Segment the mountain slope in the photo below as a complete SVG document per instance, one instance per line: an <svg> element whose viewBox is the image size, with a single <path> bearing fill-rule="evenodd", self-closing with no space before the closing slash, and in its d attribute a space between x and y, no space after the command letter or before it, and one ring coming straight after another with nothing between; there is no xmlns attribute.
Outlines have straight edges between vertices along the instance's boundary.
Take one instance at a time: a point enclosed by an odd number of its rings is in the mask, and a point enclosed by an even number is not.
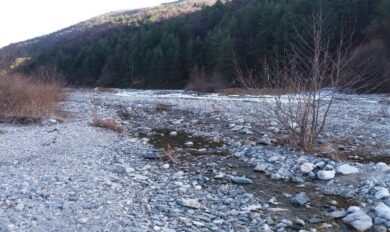
<svg viewBox="0 0 390 232"><path fill-rule="evenodd" d="M10 46L0 50L0 57L4 57L3 67L11 67L15 71L31 73L43 66L52 67L61 72L71 85L155 88L183 88L189 84L204 88L235 85L235 72L233 63L237 63L246 69L247 74L255 74L260 72L265 60L270 63L286 59L285 54L291 44L291 35L306 30L308 26L308 17L321 8L331 21L332 29L329 33L330 37L336 39L342 31L356 31L356 37L365 38L367 28L377 16L377 5L390 0L330 0L325 2L320 0L235 0L226 2L209 0L185 0L154 8L112 13L100 16L50 35Z"/></svg>
<svg viewBox="0 0 390 232"><path fill-rule="evenodd" d="M0 49L0 69L7 69L15 62L17 58L30 58L40 54L47 49L52 47L59 43L83 37L83 36L90 35L99 34L109 30L122 27L128 25L142 24L148 22L158 22L182 14L193 12L200 9L201 6L213 4L216 0L181 0L176 2L163 4L158 7L147 8L131 10L126 10L107 13L77 24L43 36L16 43L12 44ZM160 17L154 17L158 13Z"/></svg>

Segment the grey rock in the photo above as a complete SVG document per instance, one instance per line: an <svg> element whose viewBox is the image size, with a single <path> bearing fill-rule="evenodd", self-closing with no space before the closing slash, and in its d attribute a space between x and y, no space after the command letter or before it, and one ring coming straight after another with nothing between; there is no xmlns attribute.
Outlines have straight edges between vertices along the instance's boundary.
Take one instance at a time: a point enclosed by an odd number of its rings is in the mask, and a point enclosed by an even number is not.
<svg viewBox="0 0 390 232"><path fill-rule="evenodd" d="M152 152L147 152L144 154L143 155L144 158L149 159L159 159L161 157L160 153L155 151L150 151Z"/></svg>
<svg viewBox="0 0 390 232"><path fill-rule="evenodd" d="M373 209L376 216L386 220L390 221L390 207L385 204L381 202L375 206L374 209Z"/></svg>
<svg viewBox="0 0 390 232"><path fill-rule="evenodd" d="M259 140L259 144L268 146L269 145L273 144L272 143L271 139L267 137L264 137Z"/></svg>
<svg viewBox="0 0 390 232"><path fill-rule="evenodd" d="M293 176L292 178L291 176L291 181L295 183L303 183L306 181L304 179L298 176Z"/></svg>
<svg viewBox="0 0 390 232"><path fill-rule="evenodd" d="M341 210L334 211L328 214L328 217L332 219L336 219L341 218L347 215L347 212L343 209Z"/></svg>
<svg viewBox="0 0 390 232"><path fill-rule="evenodd" d="M373 226L372 218L365 213L364 211L360 210L359 210L351 213L342 219L344 223L345 223L351 226L357 230L360 231L365 231L369 229Z"/></svg>
<svg viewBox="0 0 390 232"><path fill-rule="evenodd" d="M390 193L388 189L383 187L375 187L374 189L376 190L375 197L375 198L379 200L385 198L390 197Z"/></svg>
<svg viewBox="0 0 390 232"><path fill-rule="evenodd" d="M336 171L332 170L320 170L322 171L318 171L317 174L318 179L323 180L330 180L334 178L336 173Z"/></svg>
<svg viewBox="0 0 390 232"><path fill-rule="evenodd" d="M254 171L258 172L262 172L266 171L267 167L267 165L263 164L257 164L254 169Z"/></svg>
<svg viewBox="0 0 390 232"><path fill-rule="evenodd" d="M199 202L198 203L198 199L192 199L184 198L179 201L179 204L185 207L196 209L199 209L201 206Z"/></svg>
<svg viewBox="0 0 390 232"><path fill-rule="evenodd" d="M233 183L240 184L252 184L253 182L252 180L244 176L241 177L237 176L233 176L235 177L231 177L233 178L231 179Z"/></svg>
<svg viewBox="0 0 390 232"><path fill-rule="evenodd" d="M313 171L315 167L315 165L311 163L303 163L300 167L301 172L305 174L307 174Z"/></svg>
<svg viewBox="0 0 390 232"><path fill-rule="evenodd" d="M309 202L310 200L310 199L305 192L300 192L302 193L299 193L293 196L290 200L291 203L295 206L303 206Z"/></svg>
<svg viewBox="0 0 390 232"><path fill-rule="evenodd" d="M355 167L348 164L343 164L345 165L342 165L338 167L337 167L336 171L341 174L344 175L354 174L359 172L359 169Z"/></svg>

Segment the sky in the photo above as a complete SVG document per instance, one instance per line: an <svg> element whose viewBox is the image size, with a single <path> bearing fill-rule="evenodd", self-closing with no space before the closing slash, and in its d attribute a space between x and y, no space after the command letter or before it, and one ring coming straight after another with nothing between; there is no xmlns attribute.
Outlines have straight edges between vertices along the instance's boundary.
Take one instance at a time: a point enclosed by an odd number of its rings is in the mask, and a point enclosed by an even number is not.
<svg viewBox="0 0 390 232"><path fill-rule="evenodd" d="M170 2L173 0L0 0L0 48L9 44L25 40L50 33L96 16L113 11L129 9L133 9L158 5L165 2Z"/></svg>

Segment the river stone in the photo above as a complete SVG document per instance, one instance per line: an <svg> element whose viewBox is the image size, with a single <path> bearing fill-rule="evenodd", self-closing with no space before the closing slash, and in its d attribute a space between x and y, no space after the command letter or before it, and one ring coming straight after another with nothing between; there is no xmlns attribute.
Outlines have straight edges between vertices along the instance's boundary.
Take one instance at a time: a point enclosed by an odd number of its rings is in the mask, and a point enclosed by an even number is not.
<svg viewBox="0 0 390 232"><path fill-rule="evenodd" d="M311 163L305 163L301 165L300 168L301 172L305 174L307 174L313 171L315 167L315 165Z"/></svg>
<svg viewBox="0 0 390 232"><path fill-rule="evenodd" d="M390 221L390 207L385 204L381 202L381 203L378 204L374 209L375 214L376 216L386 220Z"/></svg>
<svg viewBox="0 0 390 232"><path fill-rule="evenodd" d="M344 223L345 223L353 227L354 228L358 231L365 231L369 229L373 226L372 218L365 213L365 212L361 210L357 210L359 211L356 211L347 215L347 216L342 219Z"/></svg>
<svg viewBox="0 0 390 232"><path fill-rule="evenodd" d="M334 170L320 170L322 171L318 171L317 174L318 179L323 180L330 180L334 178L336 173Z"/></svg>
<svg viewBox="0 0 390 232"><path fill-rule="evenodd" d="M238 184L251 184L253 183L251 179L245 177L245 176L240 177L238 176L234 176L236 177L232 177L232 182Z"/></svg>
<svg viewBox="0 0 390 232"><path fill-rule="evenodd" d="M307 203L308 203L310 199L305 192L300 192L302 193L299 193L294 196L290 199L290 202L295 206L303 206Z"/></svg>
<svg viewBox="0 0 390 232"><path fill-rule="evenodd" d="M388 189L383 187L375 187L374 189L376 190L375 197L375 198L379 200L380 199L382 199L390 196L390 193Z"/></svg>
<svg viewBox="0 0 390 232"><path fill-rule="evenodd" d="M386 172L390 170L390 166L385 163L381 162L378 162L376 165L381 171Z"/></svg>
<svg viewBox="0 0 390 232"><path fill-rule="evenodd" d="M143 155L144 158L149 159L158 159L160 158L160 154L159 152L151 151L152 152L147 152L144 154Z"/></svg>
<svg viewBox="0 0 390 232"><path fill-rule="evenodd" d="M342 165L338 167L337 167L336 171L341 174L344 175L352 174L360 172L359 171L359 169L355 167L348 164L343 164L345 165Z"/></svg>
<svg viewBox="0 0 390 232"><path fill-rule="evenodd" d="M168 134L171 136L177 136L178 133L176 131L172 131Z"/></svg>
<svg viewBox="0 0 390 232"><path fill-rule="evenodd" d="M193 142L189 141L188 143L187 141L184 145L187 147L192 147L194 145Z"/></svg>
<svg viewBox="0 0 390 232"><path fill-rule="evenodd" d="M334 219L336 219L341 218L347 215L347 212L343 209L341 210L337 210L332 212L328 214L329 218Z"/></svg>
<svg viewBox="0 0 390 232"><path fill-rule="evenodd" d="M262 164L257 164L254 169L254 171L258 172L262 172L266 171L267 167L266 165Z"/></svg>
<svg viewBox="0 0 390 232"><path fill-rule="evenodd" d="M260 139L259 144L264 145L271 145L272 143L271 139L268 138L268 137L264 137Z"/></svg>
<svg viewBox="0 0 390 232"><path fill-rule="evenodd" d="M199 209L201 206L199 202L198 203L198 199L188 199L184 198L178 203L181 205L185 207L196 209Z"/></svg>

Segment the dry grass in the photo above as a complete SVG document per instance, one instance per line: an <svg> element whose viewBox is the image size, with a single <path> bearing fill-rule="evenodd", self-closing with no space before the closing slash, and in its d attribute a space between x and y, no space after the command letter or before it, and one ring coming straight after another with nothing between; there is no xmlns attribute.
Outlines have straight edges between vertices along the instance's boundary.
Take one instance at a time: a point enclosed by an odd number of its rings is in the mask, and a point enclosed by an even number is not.
<svg viewBox="0 0 390 232"><path fill-rule="evenodd" d="M166 161L171 161L175 160L175 153L173 148L169 143L166 148L161 153L161 160Z"/></svg>
<svg viewBox="0 0 390 232"><path fill-rule="evenodd" d="M117 120L113 119L105 119L93 118L92 121L91 125L95 127L98 127L110 130L118 133L122 133L123 131L123 129L121 125Z"/></svg>
<svg viewBox="0 0 390 232"><path fill-rule="evenodd" d="M279 88L226 88L224 89L220 89L216 92L223 94L230 95L275 95L288 94L287 89Z"/></svg>
<svg viewBox="0 0 390 232"><path fill-rule="evenodd" d="M65 100L65 95L61 86L53 82L48 82L38 81L34 78L29 78L18 75L12 75L2 74L0 77L0 121L7 122L33 122L52 117L56 117L58 110L58 103Z"/></svg>

